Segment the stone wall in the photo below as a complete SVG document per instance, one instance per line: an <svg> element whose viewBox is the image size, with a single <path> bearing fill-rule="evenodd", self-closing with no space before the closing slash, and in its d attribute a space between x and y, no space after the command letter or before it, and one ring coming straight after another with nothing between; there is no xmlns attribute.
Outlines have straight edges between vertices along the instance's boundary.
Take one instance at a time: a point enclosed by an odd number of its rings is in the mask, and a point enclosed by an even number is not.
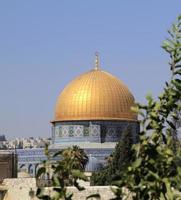
<svg viewBox="0 0 181 200"><path fill-rule="evenodd" d="M5 150L1 150L0 153L0 182L5 178L13 178L17 177L17 156L13 151Z"/></svg>
<svg viewBox="0 0 181 200"><path fill-rule="evenodd" d="M35 196L36 190L36 182L35 178L19 178L17 179L5 179L3 183L3 184L7 189L7 191L3 200L37 200L39 199ZM86 197L92 194L99 193L101 196L101 200L108 200L114 197L114 195L111 190L109 186L96 186L92 187L90 186L86 186L86 190L80 192L74 187L70 187L68 188L68 192L73 192L73 200L86 200ZM52 190L52 188L47 188L47 193L49 189L50 193ZM30 193L33 196L31 197L30 198Z"/></svg>

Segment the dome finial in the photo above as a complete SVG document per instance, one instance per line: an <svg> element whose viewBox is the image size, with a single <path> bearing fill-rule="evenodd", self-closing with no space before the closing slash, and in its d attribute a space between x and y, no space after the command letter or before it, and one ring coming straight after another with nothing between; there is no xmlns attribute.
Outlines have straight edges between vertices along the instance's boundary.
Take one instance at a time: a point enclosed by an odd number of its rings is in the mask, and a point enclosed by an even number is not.
<svg viewBox="0 0 181 200"><path fill-rule="evenodd" d="M94 68L95 70L99 70L100 69L99 62L99 53L97 51L95 54L95 64Z"/></svg>

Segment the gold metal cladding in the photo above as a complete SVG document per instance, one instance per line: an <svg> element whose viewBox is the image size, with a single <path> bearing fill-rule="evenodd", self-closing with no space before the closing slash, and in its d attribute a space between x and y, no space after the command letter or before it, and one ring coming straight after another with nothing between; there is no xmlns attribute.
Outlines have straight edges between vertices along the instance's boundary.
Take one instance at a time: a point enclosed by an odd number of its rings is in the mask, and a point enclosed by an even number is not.
<svg viewBox="0 0 181 200"><path fill-rule="evenodd" d="M131 107L134 106L134 98L124 83L112 75L104 71L98 70L91 70L91 71L79 76L67 85L58 98L55 111L55 121L64 121L87 120L129 120L133 121L137 120L137 115L131 111Z"/></svg>

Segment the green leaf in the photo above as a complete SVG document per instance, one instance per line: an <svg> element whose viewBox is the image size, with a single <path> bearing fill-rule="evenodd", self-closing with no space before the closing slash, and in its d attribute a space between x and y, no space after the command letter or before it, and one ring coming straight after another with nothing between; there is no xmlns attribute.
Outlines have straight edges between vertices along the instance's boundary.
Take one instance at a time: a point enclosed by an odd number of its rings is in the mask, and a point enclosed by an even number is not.
<svg viewBox="0 0 181 200"><path fill-rule="evenodd" d="M53 190L59 193L63 193L64 191L64 189L60 187L54 187Z"/></svg>
<svg viewBox="0 0 181 200"><path fill-rule="evenodd" d="M74 193L68 193L65 198L65 200L72 200L73 194Z"/></svg>
<svg viewBox="0 0 181 200"><path fill-rule="evenodd" d="M86 200L88 199L95 198L98 200L102 199L101 198L100 194L96 193L98 194L92 194L87 197L86 196Z"/></svg>
<svg viewBox="0 0 181 200"><path fill-rule="evenodd" d="M53 181L53 185L56 186L60 186L60 182L59 177L55 176L53 176L52 181ZM64 188L64 185L63 186Z"/></svg>
<svg viewBox="0 0 181 200"><path fill-rule="evenodd" d="M42 189L40 188L38 188L36 192L37 197L38 196L42 193Z"/></svg>
<svg viewBox="0 0 181 200"><path fill-rule="evenodd" d="M175 70L174 75L181 75L181 69L180 69L176 71Z"/></svg>
<svg viewBox="0 0 181 200"><path fill-rule="evenodd" d="M47 143L45 143L45 150L44 151L46 156L50 155L49 154L49 148L47 147L49 147Z"/></svg>
<svg viewBox="0 0 181 200"><path fill-rule="evenodd" d="M173 122L166 120L169 125L172 129L176 130L176 127L173 123Z"/></svg>
<svg viewBox="0 0 181 200"><path fill-rule="evenodd" d="M132 167L135 168L139 167L140 166L142 162L142 158L137 158L135 162L133 162Z"/></svg>
<svg viewBox="0 0 181 200"><path fill-rule="evenodd" d="M149 170L149 172L148 173L158 180L160 179L159 175L158 174L153 172L154 171Z"/></svg>
<svg viewBox="0 0 181 200"><path fill-rule="evenodd" d="M169 200L174 200L174 195L171 188L170 180L168 178L164 178L163 181L165 183L167 191L166 190L166 195L167 195Z"/></svg>
<svg viewBox="0 0 181 200"><path fill-rule="evenodd" d="M37 199L50 200L52 199L47 195L45 195L45 189L43 188L38 188L36 192L36 196L39 198Z"/></svg>
<svg viewBox="0 0 181 200"><path fill-rule="evenodd" d="M166 39L165 42L164 40L162 46L163 48L170 47L170 41L169 43Z"/></svg>
<svg viewBox="0 0 181 200"><path fill-rule="evenodd" d="M76 178L86 181L88 181L88 179L86 175L82 172L79 170L72 170L71 172L74 178Z"/></svg>
<svg viewBox="0 0 181 200"><path fill-rule="evenodd" d="M131 106L131 110L134 112L138 113L139 112L139 108L136 106L132 107Z"/></svg>
<svg viewBox="0 0 181 200"><path fill-rule="evenodd" d="M57 152L52 156L54 157L58 157L56 156L62 155L63 150L61 150Z"/></svg>
<svg viewBox="0 0 181 200"><path fill-rule="evenodd" d="M44 175L46 171L46 168L45 167L41 167L40 169L39 167L37 174L36 173L36 178L40 177L43 173Z"/></svg>
<svg viewBox="0 0 181 200"><path fill-rule="evenodd" d="M76 179L74 182L74 186L80 191L86 190L85 189L82 185L81 187L77 181Z"/></svg>
<svg viewBox="0 0 181 200"><path fill-rule="evenodd" d="M176 65L175 68L181 68L181 65Z"/></svg>
<svg viewBox="0 0 181 200"><path fill-rule="evenodd" d="M181 19L181 15L179 15L178 18L179 22Z"/></svg>

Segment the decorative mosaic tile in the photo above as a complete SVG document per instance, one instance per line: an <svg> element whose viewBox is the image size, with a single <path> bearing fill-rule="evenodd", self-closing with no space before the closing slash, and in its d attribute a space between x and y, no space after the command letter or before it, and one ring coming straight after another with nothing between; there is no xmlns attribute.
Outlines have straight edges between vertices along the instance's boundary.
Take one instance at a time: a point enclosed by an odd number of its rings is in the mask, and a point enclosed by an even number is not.
<svg viewBox="0 0 181 200"><path fill-rule="evenodd" d="M55 132L55 136L56 138L59 137L59 127L58 126L54 128L56 129L54 130Z"/></svg>
<svg viewBox="0 0 181 200"><path fill-rule="evenodd" d="M68 129L69 135L69 137L73 137L74 135L74 127L73 126L69 126L69 131Z"/></svg>
<svg viewBox="0 0 181 200"><path fill-rule="evenodd" d="M100 125L90 125L90 135L93 136L99 136L100 134Z"/></svg>
<svg viewBox="0 0 181 200"><path fill-rule="evenodd" d="M70 122L57 122L54 127L58 126L59 127L65 127L59 130L59 137L55 137L56 138L54 142L57 143L74 142L79 141L84 142L82 141L97 142L115 142L119 140L120 140L122 133L126 128L129 125L131 125L133 130L133 137L135 142L137 139L136 135L139 129L139 124L134 122L116 121L74 121ZM55 129L52 135L53 135L53 138L55 134ZM70 128L68 127L74 127L72 132L72 128L68 129ZM71 137L71 141L69 139L70 135Z"/></svg>
<svg viewBox="0 0 181 200"><path fill-rule="evenodd" d="M116 135L116 127L108 127L107 130L106 137L115 137Z"/></svg>
<svg viewBox="0 0 181 200"><path fill-rule="evenodd" d="M84 136L89 136L89 127L84 127Z"/></svg>
<svg viewBox="0 0 181 200"><path fill-rule="evenodd" d="M77 125L77 127L75 124L74 129L74 136L77 137L82 137L84 135L83 132L84 127L82 126Z"/></svg>
<svg viewBox="0 0 181 200"><path fill-rule="evenodd" d="M62 127L60 125L59 130L59 137L62 137Z"/></svg>
<svg viewBox="0 0 181 200"><path fill-rule="evenodd" d="M62 137L69 137L69 126L62 126Z"/></svg>

